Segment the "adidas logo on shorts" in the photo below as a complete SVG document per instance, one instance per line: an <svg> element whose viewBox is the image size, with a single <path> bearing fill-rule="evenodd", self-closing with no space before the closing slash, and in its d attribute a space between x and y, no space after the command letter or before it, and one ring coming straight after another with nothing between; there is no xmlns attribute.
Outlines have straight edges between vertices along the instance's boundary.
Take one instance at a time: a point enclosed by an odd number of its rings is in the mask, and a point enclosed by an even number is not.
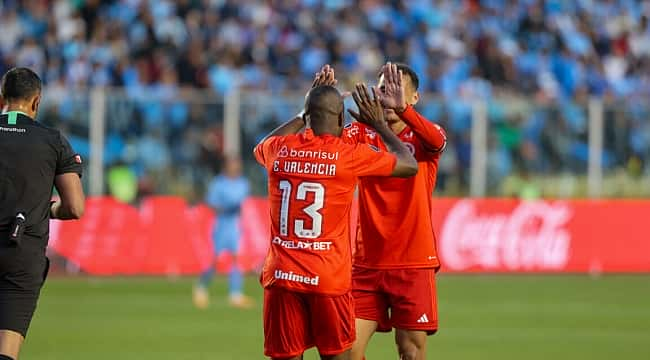
<svg viewBox="0 0 650 360"><path fill-rule="evenodd" d="M429 321L429 320L426 314L423 314L417 321L417 323L428 323Z"/></svg>

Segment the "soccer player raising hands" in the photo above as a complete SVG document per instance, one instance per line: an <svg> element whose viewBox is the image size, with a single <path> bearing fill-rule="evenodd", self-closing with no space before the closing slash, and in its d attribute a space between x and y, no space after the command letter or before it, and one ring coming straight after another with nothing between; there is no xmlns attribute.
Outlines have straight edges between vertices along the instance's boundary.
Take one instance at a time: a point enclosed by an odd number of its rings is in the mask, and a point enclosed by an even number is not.
<svg viewBox="0 0 650 360"><path fill-rule="evenodd" d="M355 321L353 301L350 291L352 266L350 228L350 210L358 177L412 176L417 173L417 164L407 148L387 126L379 99L371 97L364 86L358 87L354 97L359 107L360 119L373 126L383 139L388 151L366 144L347 144L340 137L343 129L344 111L342 96L336 88L333 70L327 66L316 76L313 87L306 97L304 111L298 116L275 129L254 148L255 159L268 171L268 187L271 225L270 248L262 271L261 282L264 288L264 354L275 359L301 359L305 350L313 346L317 347L322 359L350 359L350 350L355 339ZM304 132L297 133L305 126Z"/></svg>
<svg viewBox="0 0 650 360"><path fill-rule="evenodd" d="M427 335L435 333L438 327L435 282L435 274L439 266L436 248L436 240L431 220L432 193L435 187L439 159L446 145L446 135L442 128L421 116L413 107L419 101L418 78L415 72L406 65L389 63L382 67L376 93L384 109L387 126L408 148L417 161L419 170L417 176L401 179L395 178L361 177L359 185L359 224L355 245L352 292L355 302L357 337L352 353L352 359L361 360L372 334L377 331L384 332L396 329L396 342L401 360L422 360L426 358L425 352ZM367 143L383 150L391 147L370 125L363 112L359 114L350 112L358 121L347 126L344 130L343 139L352 144Z"/></svg>

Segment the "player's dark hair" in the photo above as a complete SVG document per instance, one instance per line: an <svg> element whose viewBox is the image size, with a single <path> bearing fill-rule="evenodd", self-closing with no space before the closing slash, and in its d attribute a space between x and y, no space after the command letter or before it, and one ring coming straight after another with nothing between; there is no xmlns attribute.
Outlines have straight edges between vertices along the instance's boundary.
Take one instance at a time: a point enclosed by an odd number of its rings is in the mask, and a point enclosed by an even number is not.
<svg viewBox="0 0 650 360"><path fill-rule="evenodd" d="M397 67L398 71L402 71L403 74L409 77L414 88L417 91L419 87L419 78L415 71L409 66L407 64L403 63L394 63ZM377 77L379 77L384 73L380 72Z"/></svg>
<svg viewBox="0 0 650 360"><path fill-rule="evenodd" d="M29 68L21 67L13 68L6 72L2 78L2 83L1 87L2 97L6 100L27 100L36 95L40 94L41 90L41 80L37 74Z"/></svg>
<svg viewBox="0 0 650 360"><path fill-rule="evenodd" d="M342 123L339 123L340 117L344 109L343 99L340 93L335 87L326 85L321 85L310 90L305 102L305 115L309 116L311 121L311 126L315 133L333 133L338 128L342 126Z"/></svg>

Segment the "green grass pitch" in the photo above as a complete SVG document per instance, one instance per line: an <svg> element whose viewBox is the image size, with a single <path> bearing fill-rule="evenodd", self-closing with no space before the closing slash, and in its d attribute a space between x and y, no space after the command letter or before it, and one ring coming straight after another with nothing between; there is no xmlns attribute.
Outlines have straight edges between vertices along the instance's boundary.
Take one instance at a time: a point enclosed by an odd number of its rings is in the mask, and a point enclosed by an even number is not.
<svg viewBox="0 0 650 360"><path fill-rule="evenodd" d="M438 277L440 332L429 339L428 359L496 359L500 360L521 359L590 359L650 359L650 275L629 276L616 275L593 278L586 276L549 276L443 275ZM247 278L247 290L258 300L258 307L248 311L229 308L224 297L226 285L224 278L218 279L212 288L212 305L203 312L192 307L191 298L193 279L137 278L100 278L66 277L49 279L43 291L39 306L23 350L21 360L127 360L262 359L262 333L261 290L255 278ZM368 354L368 360L397 359L391 334L378 334L373 337ZM318 359L317 354L312 350L306 353L305 359Z"/></svg>

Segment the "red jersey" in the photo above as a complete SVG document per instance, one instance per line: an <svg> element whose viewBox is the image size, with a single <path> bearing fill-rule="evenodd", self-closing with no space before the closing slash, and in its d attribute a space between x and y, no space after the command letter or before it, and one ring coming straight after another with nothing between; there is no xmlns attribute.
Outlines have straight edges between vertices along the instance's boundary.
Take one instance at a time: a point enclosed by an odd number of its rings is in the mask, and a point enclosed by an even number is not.
<svg viewBox="0 0 650 360"><path fill-rule="evenodd" d="M268 170L268 187L271 223L271 246L266 258L261 278L263 287L278 286L298 291L331 295L340 295L349 291L351 283L351 265L350 211L358 176L387 176L391 174L397 161L396 156L367 144L347 144L340 138L329 135L315 136L312 130L308 129L302 134L270 137L254 149L255 158Z"/></svg>
<svg viewBox="0 0 650 360"><path fill-rule="evenodd" d="M439 158L446 145L446 135L441 127L428 121L409 106L400 116L408 126L398 136L407 146L418 162L419 169L417 175L407 178L390 178L368 177L360 179L359 188L359 221L354 259L355 266L379 269L408 268L438 268L440 263L437 256L435 235L431 220L432 196L435 187ZM351 143L369 143L381 149L387 149L380 136L372 129L361 123L355 122L344 128L343 139Z"/></svg>

